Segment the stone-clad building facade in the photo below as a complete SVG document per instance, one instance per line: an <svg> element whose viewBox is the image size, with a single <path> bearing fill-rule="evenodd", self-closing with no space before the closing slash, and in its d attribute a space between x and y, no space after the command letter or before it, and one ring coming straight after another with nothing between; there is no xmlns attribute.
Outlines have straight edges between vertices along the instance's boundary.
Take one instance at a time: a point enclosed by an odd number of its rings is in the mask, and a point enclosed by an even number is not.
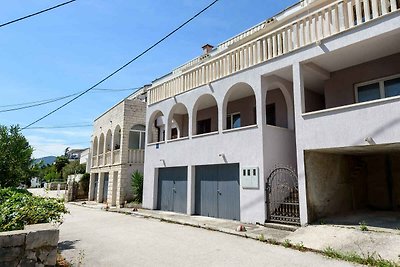
<svg viewBox="0 0 400 267"><path fill-rule="evenodd" d="M107 203L111 206L119 206L125 202L131 200L133 197L131 185L131 174L137 170L143 173L144 156L145 122L146 105L145 100L145 89L143 88L129 97L123 100L107 111L94 121L92 140L89 200L93 200L101 203Z"/></svg>

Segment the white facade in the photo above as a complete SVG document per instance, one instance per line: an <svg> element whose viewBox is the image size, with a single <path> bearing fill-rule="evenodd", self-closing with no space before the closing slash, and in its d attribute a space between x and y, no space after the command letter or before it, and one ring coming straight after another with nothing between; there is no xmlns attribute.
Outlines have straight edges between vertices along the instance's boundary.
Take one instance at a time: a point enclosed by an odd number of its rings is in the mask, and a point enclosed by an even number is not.
<svg viewBox="0 0 400 267"><path fill-rule="evenodd" d="M255 167L259 169L259 184L257 188L247 189L240 185L240 221L264 223L267 217L265 182L274 166L290 166L297 169L300 203L300 220L303 225L308 223L311 203L307 196L307 179L304 155L307 151L346 148L353 153L356 148L368 144L365 140L373 140L377 144L391 144L394 148L390 151L395 151L400 140L398 119L400 114L399 103L400 95L356 104L354 85L372 80L400 75L400 65L392 58L399 58L400 48L400 1L393 0L371 1L351 0L333 1L318 0L303 2L282 13L270 25L237 41L228 41L225 49L219 50L202 61L191 61L189 65L153 84L149 91L149 102L146 115L147 137L143 207L157 210L159 201L159 169L182 166L187 167L187 214L196 214L196 166L236 163L242 168ZM239 128L228 129L229 100L236 105L230 110L240 111L242 122L245 113L254 107L254 122ZM284 124L276 126L266 125L269 118L267 105L274 102L274 125L284 116ZM209 126L199 121L199 108L210 118ZM211 128L210 134L198 134L198 127ZM162 117L163 129L153 122ZM274 98L276 94L283 95L284 101ZM175 127L179 128L177 138L173 137ZM216 126L210 125L214 122L217 117ZM394 196L399 193L393 188Z"/></svg>

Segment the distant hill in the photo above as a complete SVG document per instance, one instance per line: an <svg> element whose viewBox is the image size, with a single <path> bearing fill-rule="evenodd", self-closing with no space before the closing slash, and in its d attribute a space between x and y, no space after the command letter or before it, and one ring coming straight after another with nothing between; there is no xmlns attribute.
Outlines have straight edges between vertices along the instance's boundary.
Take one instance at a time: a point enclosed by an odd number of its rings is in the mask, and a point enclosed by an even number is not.
<svg viewBox="0 0 400 267"><path fill-rule="evenodd" d="M44 165L53 164L55 162L56 158L55 156L46 156L48 157L44 157L36 159L35 158L35 163L38 162L43 161L44 163Z"/></svg>

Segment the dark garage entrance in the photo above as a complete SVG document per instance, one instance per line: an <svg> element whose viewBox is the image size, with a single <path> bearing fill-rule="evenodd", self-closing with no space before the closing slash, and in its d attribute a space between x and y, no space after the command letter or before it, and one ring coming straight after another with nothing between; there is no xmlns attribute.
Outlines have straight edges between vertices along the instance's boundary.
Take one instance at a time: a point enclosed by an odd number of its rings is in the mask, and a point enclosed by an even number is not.
<svg viewBox="0 0 400 267"><path fill-rule="evenodd" d="M306 151L305 156L308 214L310 222L322 220L327 223L344 224L352 224L357 225L364 221L367 225L385 228L400 228L400 155L397 144L391 145L377 145L341 148L312 151Z"/></svg>
<svg viewBox="0 0 400 267"><path fill-rule="evenodd" d="M177 212L182 213L187 213L187 167L174 167L172 168L160 168L158 175L158 191L157 208L160 210Z"/></svg>
<svg viewBox="0 0 400 267"><path fill-rule="evenodd" d="M195 177L196 184L195 197L195 208L196 214L204 216L236 220L240 220L240 196L239 173L239 164L224 164L220 165L212 165L196 166Z"/></svg>

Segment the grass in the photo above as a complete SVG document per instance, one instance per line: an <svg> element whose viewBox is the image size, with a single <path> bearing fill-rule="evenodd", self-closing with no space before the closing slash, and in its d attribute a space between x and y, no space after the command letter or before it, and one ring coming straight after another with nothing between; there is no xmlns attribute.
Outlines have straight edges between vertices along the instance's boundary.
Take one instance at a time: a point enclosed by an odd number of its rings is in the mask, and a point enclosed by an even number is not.
<svg viewBox="0 0 400 267"><path fill-rule="evenodd" d="M334 249L330 247L327 247L323 252L324 255L331 258L336 259L342 260L350 262L357 263L369 266L384 267L400 267L400 265L392 261L386 260L381 258L381 256L376 254L369 254L366 256L362 256L354 252L342 252Z"/></svg>

